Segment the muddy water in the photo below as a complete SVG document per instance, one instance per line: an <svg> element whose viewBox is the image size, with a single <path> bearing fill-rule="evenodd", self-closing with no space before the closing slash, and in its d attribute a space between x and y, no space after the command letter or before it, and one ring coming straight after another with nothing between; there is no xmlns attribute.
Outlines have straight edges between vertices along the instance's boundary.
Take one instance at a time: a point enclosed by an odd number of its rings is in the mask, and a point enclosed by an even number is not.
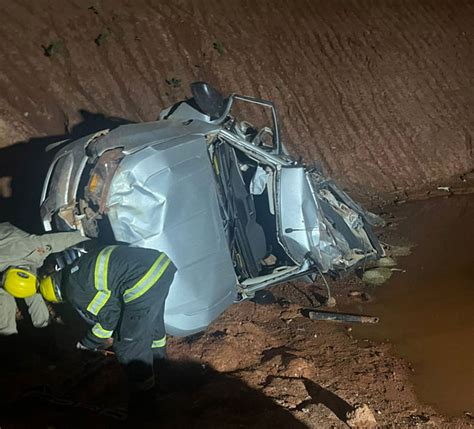
<svg viewBox="0 0 474 429"><path fill-rule="evenodd" d="M379 316L381 320L378 326L365 326L356 329L356 334L364 337L393 343L395 351L410 363L413 369L413 379L417 393L421 401L435 406L439 411L448 415L458 415L466 411L474 412L474 198L470 196L432 200L408 204L398 209L405 218L400 227L401 234L417 244L411 256L398 259L399 267L407 272L394 274L388 282L374 290L374 302L360 306L357 310Z"/></svg>

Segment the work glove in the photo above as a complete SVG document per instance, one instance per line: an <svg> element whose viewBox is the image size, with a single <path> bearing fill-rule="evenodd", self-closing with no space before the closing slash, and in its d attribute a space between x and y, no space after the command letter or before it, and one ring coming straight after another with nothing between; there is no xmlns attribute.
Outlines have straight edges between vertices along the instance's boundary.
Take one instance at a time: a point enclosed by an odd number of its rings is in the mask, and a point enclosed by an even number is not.
<svg viewBox="0 0 474 429"><path fill-rule="evenodd" d="M81 350L96 351L97 349L98 348L91 349L85 346L79 341L78 341L76 345L76 349Z"/></svg>
<svg viewBox="0 0 474 429"><path fill-rule="evenodd" d="M98 346L94 348L90 348L85 346L81 341L78 341L76 345L76 349L81 350L85 350L95 352L100 352L103 354L109 354L113 353L106 350L111 347L113 343L113 339L111 338L109 339L108 339ZM103 353L103 352L107 352L107 353Z"/></svg>

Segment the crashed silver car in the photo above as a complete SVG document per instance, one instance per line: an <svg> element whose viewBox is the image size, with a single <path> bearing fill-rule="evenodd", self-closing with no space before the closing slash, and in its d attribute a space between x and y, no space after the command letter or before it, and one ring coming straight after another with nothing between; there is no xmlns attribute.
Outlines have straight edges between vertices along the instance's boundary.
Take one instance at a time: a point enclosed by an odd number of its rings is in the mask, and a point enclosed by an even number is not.
<svg viewBox="0 0 474 429"><path fill-rule="evenodd" d="M165 109L156 122L124 125L67 143L57 152L46 178L41 199L41 214L45 229L64 231L80 228L90 237L104 237L135 246L158 249L166 252L179 268L166 302L165 319L167 332L172 335L187 335L203 330L232 303L254 297L257 291L293 279L318 273L336 274L351 270L381 255L382 250L371 228L377 218L364 210L316 168L309 167L289 155L281 140L276 110L272 102L235 94L225 98L206 83L198 82L191 85L193 97ZM260 113L246 118L253 108L258 108Z"/></svg>

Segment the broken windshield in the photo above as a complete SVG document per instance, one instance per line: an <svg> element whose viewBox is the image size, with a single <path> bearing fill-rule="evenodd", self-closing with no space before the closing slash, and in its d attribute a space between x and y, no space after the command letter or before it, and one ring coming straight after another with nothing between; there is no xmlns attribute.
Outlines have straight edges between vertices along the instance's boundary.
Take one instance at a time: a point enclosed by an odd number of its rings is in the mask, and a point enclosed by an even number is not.
<svg viewBox="0 0 474 429"><path fill-rule="evenodd" d="M236 120L234 124L234 131L241 137L253 144L272 153L280 153L280 137L276 111L273 103L268 101L246 96L234 95L229 102L231 103L230 112L231 116Z"/></svg>

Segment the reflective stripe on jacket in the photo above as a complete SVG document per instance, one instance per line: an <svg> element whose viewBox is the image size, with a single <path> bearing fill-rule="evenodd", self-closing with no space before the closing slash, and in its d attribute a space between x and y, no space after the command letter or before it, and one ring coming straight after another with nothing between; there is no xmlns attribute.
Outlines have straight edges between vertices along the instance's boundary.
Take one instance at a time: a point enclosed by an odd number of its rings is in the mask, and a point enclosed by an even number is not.
<svg viewBox="0 0 474 429"><path fill-rule="evenodd" d="M164 274L171 271L175 272L176 268L167 255L156 250L117 245L95 250L80 258L68 269L63 281L63 288L65 296L86 320L95 324L82 342L86 347L93 348L112 336L119 321L123 306L135 302L147 299L147 292L153 287L159 287L160 281Z"/></svg>

